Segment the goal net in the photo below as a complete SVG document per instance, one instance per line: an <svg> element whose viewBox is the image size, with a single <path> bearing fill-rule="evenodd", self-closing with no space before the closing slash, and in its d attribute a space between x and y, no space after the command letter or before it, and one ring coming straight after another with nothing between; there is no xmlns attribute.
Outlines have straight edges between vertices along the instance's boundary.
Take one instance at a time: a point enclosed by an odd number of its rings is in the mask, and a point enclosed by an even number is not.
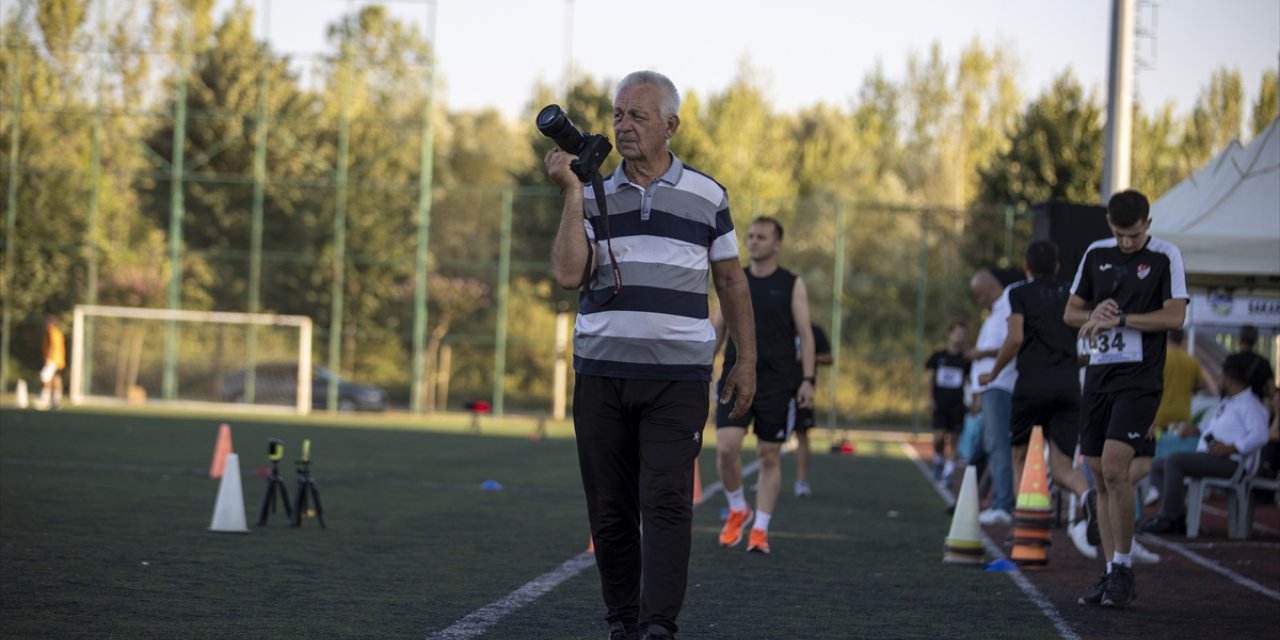
<svg viewBox="0 0 1280 640"><path fill-rule="evenodd" d="M75 308L69 367L71 404L153 404L263 409L273 408L307 415L312 407L311 319L304 316L80 305Z"/></svg>

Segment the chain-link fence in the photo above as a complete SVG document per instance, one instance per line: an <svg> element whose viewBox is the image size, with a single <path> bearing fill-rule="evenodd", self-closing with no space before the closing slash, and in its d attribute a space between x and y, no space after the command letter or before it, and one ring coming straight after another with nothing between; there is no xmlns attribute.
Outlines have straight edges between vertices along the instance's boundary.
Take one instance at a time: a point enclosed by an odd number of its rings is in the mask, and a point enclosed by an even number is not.
<svg viewBox="0 0 1280 640"><path fill-rule="evenodd" d="M314 321L313 361L351 380L383 387L392 405L419 412L454 408L482 398L497 411L551 412L557 361L572 358L557 348L557 315L576 309L576 295L553 285L548 256L562 206L559 194L545 187L468 185L465 167L494 160L456 140L432 101L430 56L409 46L391 56L348 33L328 56L280 58L225 24L199 42L199 29L178 16L167 47L144 48L104 36L81 48L55 49L8 22L0 60L0 179L5 185L0 381L9 390L17 378L33 380L40 367L44 315L51 312L68 324L76 304L303 315ZM769 200L734 194L730 200L740 237L756 215L772 215L787 227L782 263L806 278L815 321L831 334L837 365L820 373L819 400L830 424L919 417L922 363L954 318L978 318L967 284L975 267L1016 265L1032 224L1022 211L924 206L889 206L836 198ZM171 344L163 357L141 359L165 369L159 373L113 362L94 362L97 376L134 374L132 379L95 379L99 388L123 393L143 379L173 380L148 394L171 398L183 384L180 361L206 346L148 337ZM242 356L222 358L228 369L268 357L250 349Z"/></svg>

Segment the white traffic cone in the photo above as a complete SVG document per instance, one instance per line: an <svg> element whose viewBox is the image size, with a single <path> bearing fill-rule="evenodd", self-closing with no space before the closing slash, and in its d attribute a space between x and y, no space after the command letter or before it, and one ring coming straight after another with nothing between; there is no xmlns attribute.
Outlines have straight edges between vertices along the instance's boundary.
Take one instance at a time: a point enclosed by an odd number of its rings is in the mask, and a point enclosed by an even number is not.
<svg viewBox="0 0 1280 640"><path fill-rule="evenodd" d="M944 563L981 564L983 559L982 533L978 517L978 493L976 467L972 465L966 467L956 503L950 532L945 542Z"/></svg>
<svg viewBox="0 0 1280 640"><path fill-rule="evenodd" d="M15 395L15 401L18 408L25 409L29 407L29 394L27 384L24 379L18 379L16 384Z"/></svg>
<svg viewBox="0 0 1280 640"><path fill-rule="evenodd" d="M224 470L217 495L210 531L221 532L248 533L238 458L238 453L229 453L226 457Z"/></svg>

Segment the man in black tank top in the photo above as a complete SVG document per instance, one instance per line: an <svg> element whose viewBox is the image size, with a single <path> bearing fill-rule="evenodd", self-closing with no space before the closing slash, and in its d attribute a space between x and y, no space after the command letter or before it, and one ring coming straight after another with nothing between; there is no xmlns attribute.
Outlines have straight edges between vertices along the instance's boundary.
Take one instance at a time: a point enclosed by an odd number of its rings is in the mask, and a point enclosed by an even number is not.
<svg viewBox="0 0 1280 640"><path fill-rule="evenodd" d="M751 410L740 418L731 418L728 405L717 405L717 446L719 475L729 504L729 515L719 538L724 547L735 547L743 538L743 529L752 521L747 551L769 553L767 532L781 486L780 451L794 427L797 407L812 407L814 395L815 349L806 288L801 278L778 266L777 258L782 246L783 229L775 219L762 217L755 220L749 228L747 239L750 264L745 270L749 286L756 333L756 363L757 391ZM747 503L743 484L741 451L747 427L753 423L758 442L759 482L755 513ZM736 360L737 349L730 338L721 371L731 371ZM724 340L721 316L716 315L717 346ZM800 360L796 359L796 337L800 340ZM723 386L725 379L723 373L719 385Z"/></svg>

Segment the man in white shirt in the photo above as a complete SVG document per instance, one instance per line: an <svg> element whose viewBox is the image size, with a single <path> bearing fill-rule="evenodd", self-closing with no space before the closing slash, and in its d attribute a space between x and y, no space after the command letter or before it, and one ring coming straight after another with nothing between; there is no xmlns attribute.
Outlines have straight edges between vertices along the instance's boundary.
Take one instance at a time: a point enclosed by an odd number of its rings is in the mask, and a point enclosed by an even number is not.
<svg viewBox="0 0 1280 640"><path fill-rule="evenodd" d="M1161 490L1162 503L1159 515L1142 525L1141 532L1152 534L1186 533L1184 478L1220 477L1229 478L1235 473L1239 464L1245 464L1253 453L1265 445L1268 439L1268 411L1249 387L1249 359L1243 354L1233 354L1223 364L1221 387L1226 397L1201 429L1201 436L1196 452L1181 452L1157 459L1152 463L1151 482ZM1246 469L1251 473L1257 469Z"/></svg>
<svg viewBox="0 0 1280 640"><path fill-rule="evenodd" d="M978 384L979 377L993 369L997 356L1006 336L1010 305L1004 288L990 271L983 270L974 274L970 283L971 291L979 303L990 308L991 312L981 326L975 347L968 355L973 363L970 372L970 383L975 392L975 402L980 404L983 417L982 445L986 455L993 488L993 497L990 507L979 515L979 521L985 525L1011 525L1016 498L1013 484L1010 427L1013 389L1017 378L1016 366L1008 366L986 386Z"/></svg>

